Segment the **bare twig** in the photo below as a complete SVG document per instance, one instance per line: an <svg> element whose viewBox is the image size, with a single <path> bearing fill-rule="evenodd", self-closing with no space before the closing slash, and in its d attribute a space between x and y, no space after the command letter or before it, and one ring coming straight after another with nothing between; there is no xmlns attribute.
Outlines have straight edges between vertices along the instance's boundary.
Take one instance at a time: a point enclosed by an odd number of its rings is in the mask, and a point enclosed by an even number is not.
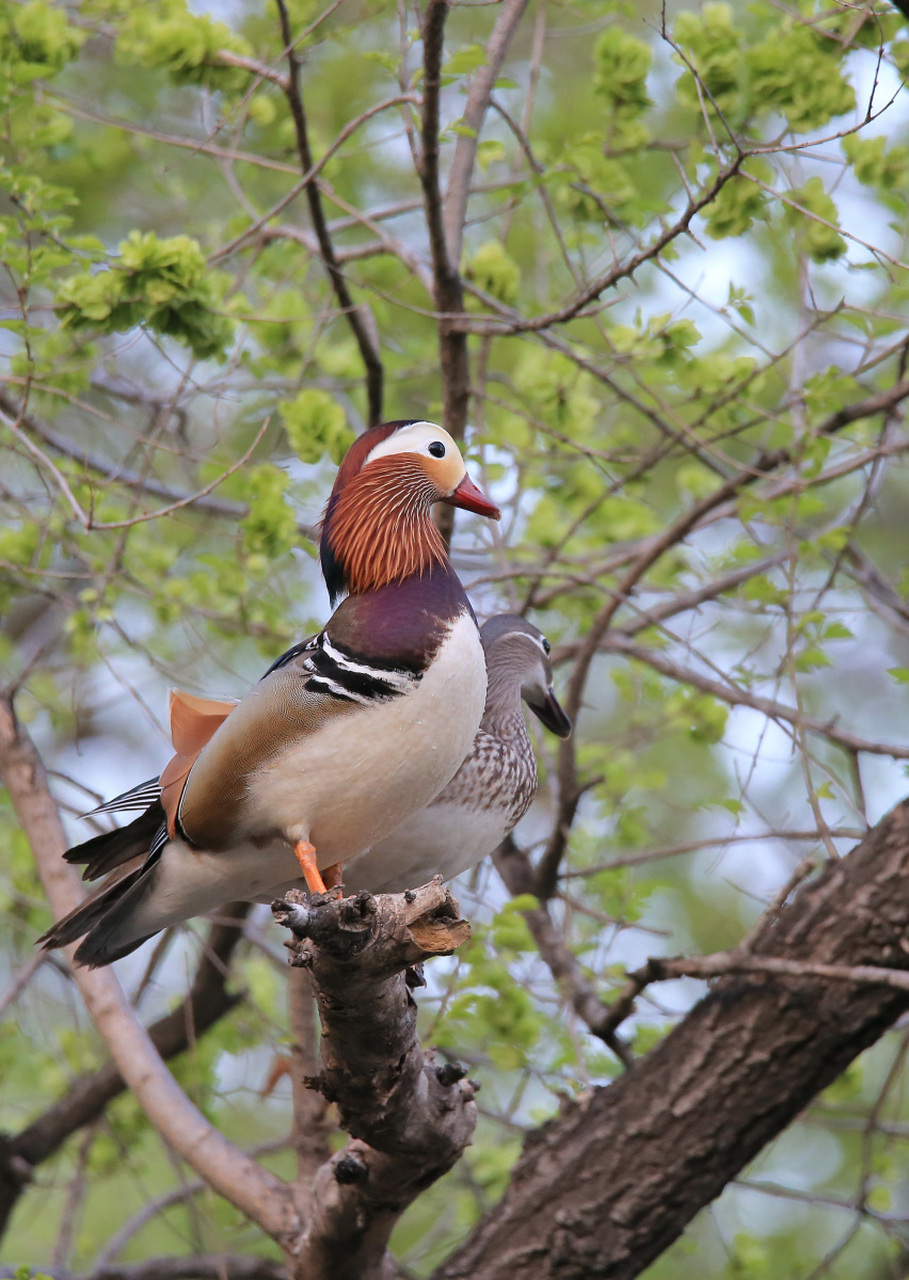
<svg viewBox="0 0 909 1280"><path fill-rule="evenodd" d="M22 411L15 420L6 410L6 397L0 396L0 410L6 419L6 426L36 460L49 471L77 520L86 531L105 531L127 528L165 516L190 505L201 505L215 489L248 461L270 425L270 417L265 421L244 453L214 479L195 493L173 498L167 506L118 521L100 521L82 507L76 498L66 478L47 453L31 440L22 426L33 425L33 421ZM134 487L152 491L153 482L141 478ZM116 479L124 483L123 474L114 472ZM230 510L235 511L240 504L230 504ZM108 475L114 469L107 466Z"/></svg>
<svg viewBox="0 0 909 1280"><path fill-rule="evenodd" d="M153 477L120 465L116 462L74 444L72 440L32 414L21 414L21 425L55 452L78 462L88 470L127 488L134 488L164 499L169 505L167 509L171 510L191 504L196 508L230 520L241 521L249 513L247 504L229 499L216 497L211 490L190 495L183 494ZM15 402L0 389L0 411L14 418L18 412ZM314 531L310 526L298 524L297 528L301 535L309 539L314 538Z"/></svg>
<svg viewBox="0 0 909 1280"><path fill-rule="evenodd" d="M288 12L284 0L277 0L282 36L285 46L289 70L285 90L293 121L302 170L306 176L305 189L311 217L319 245L321 255L339 303L353 334L366 370L369 426L382 421L384 371L379 351L378 337L369 310L354 303L345 277L338 263L322 206L319 190L314 178L314 165L300 83L300 62L295 50Z"/></svg>
<svg viewBox="0 0 909 1280"><path fill-rule="evenodd" d="M460 262L464 222L480 133L492 92L510 45L528 5L528 0L504 0L492 32L485 46L486 61L473 75L462 119L465 130L458 135L450 170L444 209L444 232L450 263Z"/></svg>
<svg viewBox="0 0 909 1280"><path fill-rule="evenodd" d="M628 1069L634 1060L627 1045L615 1034L611 1007L598 997L592 982L582 973L577 959L554 924L546 903L522 912L542 958L550 970L566 1001L592 1034L603 1041ZM529 859L509 835L493 856L494 864L512 896L534 893L534 878Z"/></svg>
<svg viewBox="0 0 909 1280"><path fill-rule="evenodd" d="M894 759L909 759L909 746L884 743L874 739L865 739L840 728L833 722L823 722L805 714L797 708L751 692L734 683L715 680L666 656L665 652L638 645L616 632L605 638L601 647L603 652L621 653L645 664L680 683L691 685L732 706L746 706L759 711L774 721L799 726L823 737L848 751L888 756Z"/></svg>

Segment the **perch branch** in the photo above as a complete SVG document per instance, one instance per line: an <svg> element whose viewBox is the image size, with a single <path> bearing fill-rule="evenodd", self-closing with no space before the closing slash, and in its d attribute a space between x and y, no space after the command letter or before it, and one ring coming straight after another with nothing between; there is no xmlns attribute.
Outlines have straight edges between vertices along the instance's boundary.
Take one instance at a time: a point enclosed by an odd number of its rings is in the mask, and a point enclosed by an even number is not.
<svg viewBox="0 0 909 1280"><path fill-rule="evenodd" d="M469 925L459 917L457 904L439 878L406 894L333 898L319 895L307 906L296 893L272 906L277 920L292 931L292 963L310 971L323 1028L321 1075L307 1082L339 1107L342 1127L352 1136L346 1147L321 1166L314 1179L307 1230L293 1262L297 1280L382 1280L396 1273L386 1247L390 1232L402 1212L424 1189L453 1166L471 1140L476 1123L475 1086L453 1065L438 1066L418 1042L412 986L422 982L412 967L433 956L452 954L469 936Z"/></svg>

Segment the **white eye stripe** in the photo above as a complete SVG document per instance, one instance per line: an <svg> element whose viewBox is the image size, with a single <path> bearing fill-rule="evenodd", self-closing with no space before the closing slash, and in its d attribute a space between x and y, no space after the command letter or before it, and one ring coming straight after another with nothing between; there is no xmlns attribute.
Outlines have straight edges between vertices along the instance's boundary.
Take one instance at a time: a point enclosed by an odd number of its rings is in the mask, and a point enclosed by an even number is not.
<svg viewBox="0 0 909 1280"><path fill-rule="evenodd" d="M546 658L548 660L550 656L550 652L546 649L546 641L545 637L532 635L525 632L526 637L536 645Z"/></svg>
<svg viewBox="0 0 909 1280"><path fill-rule="evenodd" d="M375 446L367 456L364 466L380 458L405 453L420 453L435 457L450 456L454 454L460 455L456 444L449 434L442 428L428 421L419 421L400 428ZM444 456L430 453L430 446L439 444L444 446Z"/></svg>

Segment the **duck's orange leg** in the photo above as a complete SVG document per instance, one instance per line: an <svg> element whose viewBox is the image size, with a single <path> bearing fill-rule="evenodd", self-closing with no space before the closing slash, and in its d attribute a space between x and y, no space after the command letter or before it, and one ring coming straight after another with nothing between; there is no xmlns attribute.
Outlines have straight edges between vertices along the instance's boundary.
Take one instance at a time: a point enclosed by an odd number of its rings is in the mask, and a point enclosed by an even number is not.
<svg viewBox="0 0 909 1280"><path fill-rule="evenodd" d="M329 890L342 886L343 882L343 876L344 864L339 862L331 865L324 872L323 878L326 888Z"/></svg>
<svg viewBox="0 0 909 1280"><path fill-rule="evenodd" d="M301 840L295 843L293 847L294 853L305 878L310 894L326 893L326 886L319 871L316 861L316 849L309 841Z"/></svg>

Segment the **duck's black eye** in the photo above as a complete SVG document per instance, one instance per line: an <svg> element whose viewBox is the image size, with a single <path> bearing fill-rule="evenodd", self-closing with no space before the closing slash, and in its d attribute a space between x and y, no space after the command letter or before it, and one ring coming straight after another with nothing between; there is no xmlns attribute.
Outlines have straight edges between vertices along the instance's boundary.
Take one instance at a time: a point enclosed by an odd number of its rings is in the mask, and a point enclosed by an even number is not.
<svg viewBox="0 0 909 1280"><path fill-rule="evenodd" d="M441 458L445 456L446 451L444 443L440 441L433 441L428 446L428 452L433 456L437 458Z"/></svg>
<svg viewBox="0 0 909 1280"><path fill-rule="evenodd" d="M547 656L551 654L551 645L549 641L544 637L542 639L542 645L545 652Z"/></svg>

